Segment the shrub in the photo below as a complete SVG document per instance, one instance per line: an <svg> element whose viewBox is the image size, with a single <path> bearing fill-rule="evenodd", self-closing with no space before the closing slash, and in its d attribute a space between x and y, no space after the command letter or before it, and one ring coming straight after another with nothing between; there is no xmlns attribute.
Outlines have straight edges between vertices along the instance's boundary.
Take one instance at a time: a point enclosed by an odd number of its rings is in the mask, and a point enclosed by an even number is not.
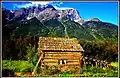
<svg viewBox="0 0 120 78"><path fill-rule="evenodd" d="M32 64L35 66L37 64L39 57L38 59L38 55L39 54L35 53L32 60Z"/></svg>
<svg viewBox="0 0 120 78"><path fill-rule="evenodd" d="M30 46L25 47L28 49L26 50L27 54L26 57L29 63L32 63L33 56L34 56L36 51L35 46L33 48L31 44L28 45Z"/></svg>

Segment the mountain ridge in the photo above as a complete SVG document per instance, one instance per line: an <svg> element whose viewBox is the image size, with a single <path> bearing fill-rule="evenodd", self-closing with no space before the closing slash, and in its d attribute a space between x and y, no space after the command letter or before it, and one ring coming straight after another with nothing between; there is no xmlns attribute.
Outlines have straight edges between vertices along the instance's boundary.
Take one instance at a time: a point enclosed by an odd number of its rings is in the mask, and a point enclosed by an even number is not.
<svg viewBox="0 0 120 78"><path fill-rule="evenodd" d="M34 17L35 17L39 20L42 21L43 20L56 19L60 20L64 17L66 16L67 18L68 19L75 22L79 23L81 25L85 22L90 21L95 21L93 20L91 19L95 19L98 19L100 21L98 18L93 18L86 20L82 19L82 18L77 10L73 8L63 9L65 10L60 9L56 9L55 7L51 5L47 5L41 6L39 5L38 7L34 6L29 7L25 8L21 8L18 10L14 10L2 9L5 10L8 12L9 12L10 15L12 15L12 17L9 16L9 14L7 19L12 20L16 18L20 18L20 16L22 20L28 20ZM13 19L11 18L14 17Z"/></svg>
<svg viewBox="0 0 120 78"><path fill-rule="evenodd" d="M117 40L118 28L119 27L115 25L110 23L103 22L97 18L93 18L86 21L87 20L83 20L77 11L78 10L72 9L61 11L62 10L57 10L52 6L48 6L47 8L43 7L44 8L37 7L27 8L23 8L20 10L19 10L12 12L9 10L4 9L2 10L3 18L3 26L5 26L9 29L17 36L22 35L24 36L29 34L30 35L46 36L65 37L75 37L81 39L93 40L96 39L113 39ZM27 20L28 16L30 19Z"/></svg>

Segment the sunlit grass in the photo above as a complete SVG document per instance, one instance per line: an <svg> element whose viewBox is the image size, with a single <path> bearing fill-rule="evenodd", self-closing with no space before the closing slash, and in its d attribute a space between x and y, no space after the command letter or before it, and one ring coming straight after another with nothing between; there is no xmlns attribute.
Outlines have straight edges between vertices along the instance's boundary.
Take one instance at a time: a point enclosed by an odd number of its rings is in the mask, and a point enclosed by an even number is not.
<svg viewBox="0 0 120 78"><path fill-rule="evenodd" d="M114 67L118 67L118 62L113 62L110 64Z"/></svg>

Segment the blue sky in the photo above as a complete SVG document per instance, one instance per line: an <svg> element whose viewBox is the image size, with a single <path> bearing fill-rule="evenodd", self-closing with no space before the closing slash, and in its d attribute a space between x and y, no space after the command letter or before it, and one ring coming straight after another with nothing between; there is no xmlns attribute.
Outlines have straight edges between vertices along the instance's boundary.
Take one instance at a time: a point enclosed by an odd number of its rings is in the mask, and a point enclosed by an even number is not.
<svg viewBox="0 0 120 78"><path fill-rule="evenodd" d="M31 2L3 2L2 5L3 8L8 8L6 9L14 10L24 7L29 7L34 5L37 6L39 4L43 5L44 4L50 4L54 6L55 7L63 9L68 8L73 8L79 11L79 13L82 18L82 19L86 20L90 18L99 18L100 20L104 22L108 22L112 23L116 25L118 25L118 2L54 2L50 1L48 2L46 1L42 2L38 1L40 2L37 2L33 1L35 2L29 1Z"/></svg>

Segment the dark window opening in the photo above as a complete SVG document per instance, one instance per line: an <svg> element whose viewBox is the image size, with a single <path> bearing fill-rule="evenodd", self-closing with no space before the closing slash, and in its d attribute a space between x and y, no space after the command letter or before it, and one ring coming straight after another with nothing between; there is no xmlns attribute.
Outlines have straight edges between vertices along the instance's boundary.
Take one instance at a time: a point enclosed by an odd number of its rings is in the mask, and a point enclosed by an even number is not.
<svg viewBox="0 0 120 78"><path fill-rule="evenodd" d="M60 61L59 59L59 64L66 64L66 60L62 59Z"/></svg>
<svg viewBox="0 0 120 78"><path fill-rule="evenodd" d="M43 57L45 57L45 54L43 54Z"/></svg>
<svg viewBox="0 0 120 78"><path fill-rule="evenodd" d="M74 46L71 46L71 48L74 48Z"/></svg>

